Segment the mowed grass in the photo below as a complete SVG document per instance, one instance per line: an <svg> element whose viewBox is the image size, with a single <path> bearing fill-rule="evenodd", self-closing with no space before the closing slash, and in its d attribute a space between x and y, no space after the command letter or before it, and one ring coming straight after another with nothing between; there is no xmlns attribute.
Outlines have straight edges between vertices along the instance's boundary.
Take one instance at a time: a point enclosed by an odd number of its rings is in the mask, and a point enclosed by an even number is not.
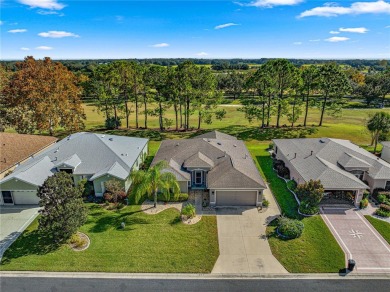
<svg viewBox="0 0 390 292"><path fill-rule="evenodd" d="M342 116L338 117L325 116L324 122L322 127L317 126L319 121L320 113L317 108L311 108L308 117L308 125L310 130L300 127L293 129L288 128L274 129L259 129L260 122L256 121L249 123L245 118L245 114L237 110L241 105L221 105L220 107L226 109L226 115L224 119L220 121L215 119L211 125L202 123L201 128L205 130L217 129L229 134L233 134L244 140L254 140L266 141L274 138L315 137L330 137L350 140L360 145L369 145L371 141L370 134L366 129L365 125L369 115L379 111L384 111L390 113L390 109L343 109ZM148 127L152 130L135 130L135 112L130 114L130 126L133 130L123 130L124 134L139 136L149 137L154 140L162 140L168 138L188 138L192 133L173 132L174 126L165 133L160 133L156 130L158 127L158 118L153 116L148 116ZM84 103L83 106L87 117L86 124L86 129L97 131L104 129L104 115L98 111L94 103ZM197 126L197 111L190 117L190 126L196 128ZM175 120L174 112L172 108L168 108L164 116L169 119ZM139 126L144 127L144 118L142 112L142 108L140 108L139 121ZM281 124L289 126L290 124L284 116L281 120ZM297 126L303 124L303 116L294 124ZM275 117L273 116L271 121L271 125L275 125ZM122 129L127 124L122 118ZM116 134L122 131L111 131ZM156 106L152 103L150 109ZM134 104L129 105L134 109Z"/></svg>
<svg viewBox="0 0 390 292"><path fill-rule="evenodd" d="M338 272L345 267L345 258L342 250L322 219L319 215L311 217L302 218L297 212L298 205L293 196L288 190L284 181L278 177L272 168L272 160L267 150L268 144L253 141L246 144L256 162L261 168L261 172L271 189L273 194L282 210L282 213L289 217L297 218L303 222L305 226L303 234L300 238L289 240L282 239L276 236L275 231L276 227L272 225L267 227L267 232L272 253L287 270L292 273L334 273Z"/></svg>
<svg viewBox="0 0 390 292"><path fill-rule="evenodd" d="M58 247L51 240L40 233L37 229L38 224L36 219L5 253L0 266L0 270L15 270L83 272L136 272L177 273L207 273L211 271L219 254L217 231L217 225L215 216L204 216L201 221L194 225L186 225L181 223L178 210L170 209L156 215L148 215L140 211L140 206L129 206L119 211L108 211L95 204L90 204L88 222L79 229L91 238L91 245L87 250L79 252L73 251L66 244ZM123 230L119 228L121 222L125 222L126 226Z"/></svg>
<svg viewBox="0 0 390 292"><path fill-rule="evenodd" d="M365 217L374 227L382 236L390 245L390 223L386 222L382 220L377 219L369 215L365 215Z"/></svg>

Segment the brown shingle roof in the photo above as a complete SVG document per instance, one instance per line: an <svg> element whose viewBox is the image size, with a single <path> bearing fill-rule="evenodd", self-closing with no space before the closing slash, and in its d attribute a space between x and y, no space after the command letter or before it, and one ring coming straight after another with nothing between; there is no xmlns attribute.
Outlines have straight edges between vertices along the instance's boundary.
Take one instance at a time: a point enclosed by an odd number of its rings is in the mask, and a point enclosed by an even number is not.
<svg viewBox="0 0 390 292"><path fill-rule="evenodd" d="M24 160L55 142L57 141L57 138L48 136L30 135L11 133L6 133L0 132L0 172L3 172L20 162Z"/></svg>

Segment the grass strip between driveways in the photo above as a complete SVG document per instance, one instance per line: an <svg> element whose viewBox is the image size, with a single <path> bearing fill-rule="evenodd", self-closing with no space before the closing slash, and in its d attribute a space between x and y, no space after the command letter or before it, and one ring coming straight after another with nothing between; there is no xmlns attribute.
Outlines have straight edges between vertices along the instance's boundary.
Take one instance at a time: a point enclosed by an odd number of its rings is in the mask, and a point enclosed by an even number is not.
<svg viewBox="0 0 390 292"><path fill-rule="evenodd" d="M107 272L203 273L207 273L211 271L219 255L216 216L205 216L196 225L186 225L181 222L178 211L174 209L169 209L156 215L148 215L140 211L140 206L128 206L119 211L108 211L95 204L89 204L89 214L87 223L79 229L91 238L91 245L87 250L77 252L72 250L66 245L56 246L51 239L37 231L38 223L36 219L5 253L0 266L0 270L24 270L43 271L90 272L94 271ZM125 222L126 226L124 230L119 228L121 222Z"/></svg>
<svg viewBox="0 0 390 292"><path fill-rule="evenodd" d="M390 244L390 223L384 221L373 217L369 215L365 215L365 217L378 232L379 233L380 233L383 238Z"/></svg>
<svg viewBox="0 0 390 292"><path fill-rule="evenodd" d="M301 218L297 212L297 203L293 196L288 190L284 181L278 177L272 168L272 159L267 151L268 143L251 142L246 144L253 157L261 168L261 172L263 176L269 184L270 188L283 212L287 217L298 218L303 222L305 226L303 234L300 238L289 240L285 240L280 238L275 235L275 226L267 226L267 232L272 253L287 270L292 273L336 273L345 267L345 257L342 250L324 222L319 215L311 217Z"/></svg>

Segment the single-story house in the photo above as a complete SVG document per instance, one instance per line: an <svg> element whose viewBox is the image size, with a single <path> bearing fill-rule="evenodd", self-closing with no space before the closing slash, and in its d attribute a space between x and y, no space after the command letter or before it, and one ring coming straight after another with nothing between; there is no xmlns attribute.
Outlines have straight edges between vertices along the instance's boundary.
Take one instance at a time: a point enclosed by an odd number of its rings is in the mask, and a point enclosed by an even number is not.
<svg viewBox="0 0 390 292"><path fill-rule="evenodd" d="M382 146L383 146L381 154L381 158L386 161L390 163L390 141L384 141L386 142L381 142Z"/></svg>
<svg viewBox="0 0 390 292"><path fill-rule="evenodd" d="M255 206L261 204L262 200L262 193L266 186L258 170L243 141L239 140L232 136L215 131L195 137L191 139L181 140L167 140L163 141L151 165L153 165L162 160L168 161L169 167L164 171L169 171L175 175L180 186L181 191L186 193L190 190L200 190L208 193L211 206Z"/></svg>
<svg viewBox="0 0 390 292"><path fill-rule="evenodd" d="M331 192L337 191L353 193L355 204L359 204L365 190L372 191L377 188L386 189L390 189L390 164L362 148L354 144L347 140L324 138L310 138L306 139L273 139L275 159L282 160L290 171L290 176L296 183L301 184L311 180L320 180L326 191Z"/></svg>
<svg viewBox="0 0 390 292"><path fill-rule="evenodd" d="M11 173L15 169L17 165L22 163L30 157L42 151L47 148L58 140L57 138L49 136L35 135L28 135L24 134L10 133L0 132L0 179Z"/></svg>
<svg viewBox="0 0 390 292"><path fill-rule="evenodd" d="M51 146L37 155L32 156L24 163L15 168L14 172L0 180L0 185L1 197L0 204L39 204L39 199L37 193L38 187L41 186L48 177L59 171L65 171L72 174L75 185L82 179L87 179L88 183L91 185L96 196L102 196L105 191L104 182L113 178L120 180L123 184L124 189L127 191L131 184L130 174L132 170L137 170L147 156L148 148L148 139L81 132L69 136Z"/></svg>

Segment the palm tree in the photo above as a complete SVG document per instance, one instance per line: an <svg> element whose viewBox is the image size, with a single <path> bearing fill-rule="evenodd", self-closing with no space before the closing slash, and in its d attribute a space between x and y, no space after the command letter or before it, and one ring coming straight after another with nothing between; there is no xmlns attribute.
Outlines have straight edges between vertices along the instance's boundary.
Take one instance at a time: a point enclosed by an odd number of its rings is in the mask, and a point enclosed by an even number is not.
<svg viewBox="0 0 390 292"><path fill-rule="evenodd" d="M132 192L135 197L137 202L144 194L150 195L154 194L154 207L158 206L157 205L157 192L162 191L166 195L170 194L171 190L175 194L180 193L180 188L177 181L175 176L169 172L163 172L168 167L168 163L165 161L161 161L156 164L145 171L144 170L140 170L132 172L131 176L133 183L133 190Z"/></svg>

